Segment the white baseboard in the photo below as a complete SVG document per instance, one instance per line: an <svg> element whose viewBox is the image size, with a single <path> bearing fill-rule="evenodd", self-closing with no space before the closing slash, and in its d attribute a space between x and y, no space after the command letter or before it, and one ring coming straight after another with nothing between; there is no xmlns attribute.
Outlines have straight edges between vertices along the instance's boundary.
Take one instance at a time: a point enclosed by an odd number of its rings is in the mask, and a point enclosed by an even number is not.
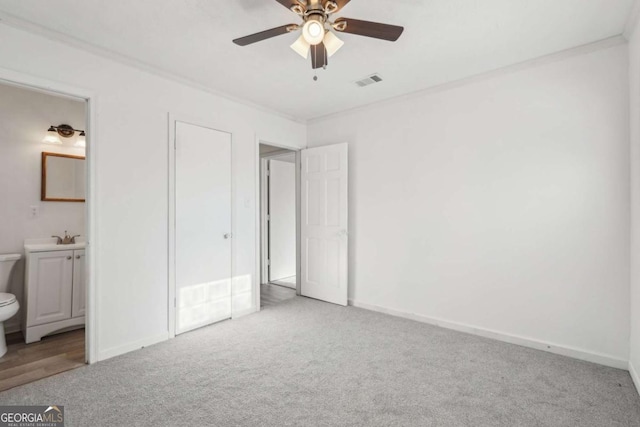
<svg viewBox="0 0 640 427"><path fill-rule="evenodd" d="M607 366L625 370L629 369L630 365L628 360L621 359L607 355L541 341L533 339L482 328L464 324L402 311L369 304L350 299L348 304L356 307L416 321L453 330L496 340L565 356Z"/></svg>
<svg viewBox="0 0 640 427"><path fill-rule="evenodd" d="M168 332L165 332L156 336L147 338L130 343L115 347L102 351L98 351L98 361L102 361L133 351L138 350L144 347L150 346L169 339Z"/></svg>
<svg viewBox="0 0 640 427"><path fill-rule="evenodd" d="M640 394L640 378L638 375L638 373L634 367L631 361L630 361L628 365L628 369L629 371L636 388L636 392L637 390Z"/></svg>

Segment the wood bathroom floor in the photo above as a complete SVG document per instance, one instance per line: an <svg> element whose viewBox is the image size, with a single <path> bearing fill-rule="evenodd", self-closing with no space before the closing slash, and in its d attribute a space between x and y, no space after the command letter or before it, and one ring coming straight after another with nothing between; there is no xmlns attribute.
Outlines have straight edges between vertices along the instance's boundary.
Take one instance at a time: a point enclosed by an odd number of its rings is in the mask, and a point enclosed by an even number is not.
<svg viewBox="0 0 640 427"><path fill-rule="evenodd" d="M26 345L21 332L6 335L8 351L0 360L0 392L24 384L25 384L85 365L85 329L80 329L43 338L40 342Z"/></svg>

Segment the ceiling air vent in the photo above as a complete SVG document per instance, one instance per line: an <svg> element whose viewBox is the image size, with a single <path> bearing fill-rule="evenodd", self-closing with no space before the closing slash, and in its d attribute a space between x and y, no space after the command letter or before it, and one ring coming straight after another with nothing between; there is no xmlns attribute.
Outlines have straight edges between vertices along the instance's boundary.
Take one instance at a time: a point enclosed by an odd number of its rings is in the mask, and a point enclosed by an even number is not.
<svg viewBox="0 0 640 427"><path fill-rule="evenodd" d="M360 87L363 87L383 81L382 77L377 74L373 74L373 75L367 77L363 79L356 81L355 84Z"/></svg>

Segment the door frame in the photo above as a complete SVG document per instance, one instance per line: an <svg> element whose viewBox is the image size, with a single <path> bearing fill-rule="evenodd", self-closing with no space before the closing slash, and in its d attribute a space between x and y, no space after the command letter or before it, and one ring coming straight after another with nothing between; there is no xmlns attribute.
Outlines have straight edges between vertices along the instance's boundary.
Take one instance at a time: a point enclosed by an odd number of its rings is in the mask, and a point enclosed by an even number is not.
<svg viewBox="0 0 640 427"><path fill-rule="evenodd" d="M284 144L271 142L257 137L255 144L255 154L256 164L255 168L256 184L256 207L255 211L256 215L256 269L256 276L254 280L254 288L256 311L260 311L260 290L263 267L263 248L266 243L263 234L265 231L265 224L263 224L263 192L267 187L263 188L263 174L266 174L263 168L263 159L280 156L291 153L276 152L261 158L260 151L260 144L268 145L290 151L295 153L296 205L296 295L300 295L300 282L299 278L301 273L301 247L300 232L301 228L300 217L301 213L300 194L300 180L301 150L304 149L297 146L291 146Z"/></svg>
<svg viewBox="0 0 640 427"><path fill-rule="evenodd" d="M296 275L298 271L298 249L297 245L298 239L297 225L298 221L297 211L298 205L298 188L297 184L299 167L297 166L298 154L299 151L287 150L287 152L278 152L270 153L260 157L260 197L258 201L260 206L260 237L261 241L260 250L260 260L259 279L262 284L265 277L269 279L268 259L269 245L269 226L267 218L268 212L266 201L269 199L269 186L266 184L269 179L268 168L270 160L277 160L282 157L294 155L296 159L294 162L296 186L295 194L296 216ZM297 280L296 282L296 291L297 289Z"/></svg>
<svg viewBox="0 0 640 427"><path fill-rule="evenodd" d="M168 298L167 302L168 308L168 339L176 337L176 290L176 253L175 249L176 237L176 163L175 155L176 139L176 121L230 134L231 140L231 234L231 307L232 319L233 317L233 286L235 271L235 257L234 253L235 247L235 209L234 144L235 133L233 129L229 129L216 122L206 118L195 117L178 113L168 112L168 142L167 146L168 154L168 230Z"/></svg>
<svg viewBox="0 0 640 427"><path fill-rule="evenodd" d="M99 184L97 170L97 160L100 144L97 129L97 113L98 97L96 93L85 89L20 72L0 67L0 83L29 90L33 90L54 96L70 98L86 102L86 121L85 128L87 144L85 151L85 156L87 164L87 190L85 207L86 255L85 273L86 283L85 345L85 361L88 365L98 361L98 322L97 301L100 294L99 282L97 276L97 254L94 248L98 248L99 236L98 232L99 212L97 205L99 190Z"/></svg>

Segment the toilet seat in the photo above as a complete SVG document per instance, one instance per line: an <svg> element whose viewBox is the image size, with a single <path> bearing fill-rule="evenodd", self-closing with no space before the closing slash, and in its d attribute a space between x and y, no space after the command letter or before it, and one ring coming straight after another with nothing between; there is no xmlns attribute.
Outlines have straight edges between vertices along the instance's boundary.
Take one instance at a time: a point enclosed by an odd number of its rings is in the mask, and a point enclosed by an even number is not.
<svg viewBox="0 0 640 427"><path fill-rule="evenodd" d="M0 293L0 307L2 307L7 306L16 302L16 298L15 295L7 293Z"/></svg>

